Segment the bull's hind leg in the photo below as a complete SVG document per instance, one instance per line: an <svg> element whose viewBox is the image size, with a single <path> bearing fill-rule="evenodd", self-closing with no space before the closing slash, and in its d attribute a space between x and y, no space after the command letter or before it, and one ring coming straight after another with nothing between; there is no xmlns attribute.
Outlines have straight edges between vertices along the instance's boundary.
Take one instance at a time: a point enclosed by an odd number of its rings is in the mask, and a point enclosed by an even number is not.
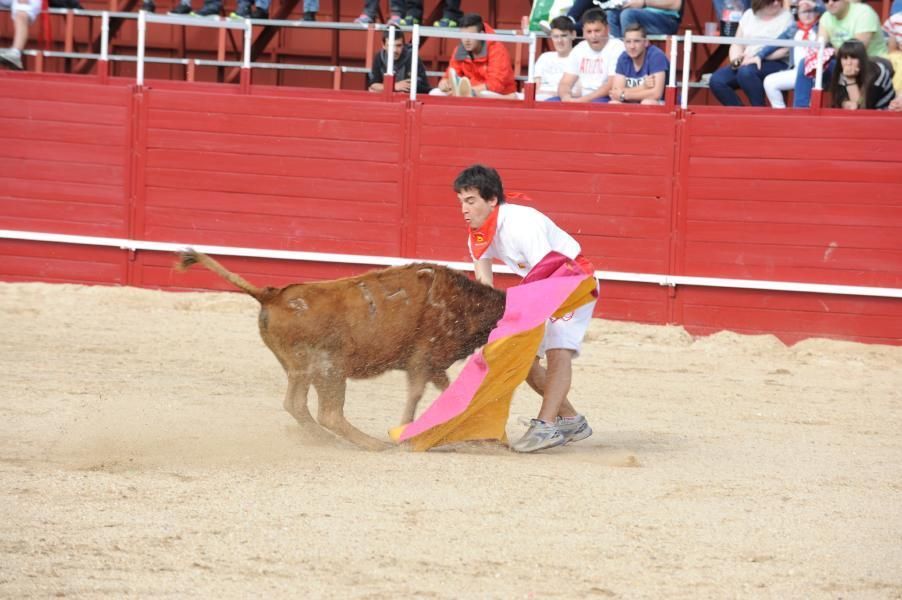
<svg viewBox="0 0 902 600"><path fill-rule="evenodd" d="M308 393L310 385L309 380L299 375L288 373L288 387L284 401L284 409L289 412L304 429L319 429L311 414L308 407Z"/></svg>
<svg viewBox="0 0 902 600"><path fill-rule="evenodd" d="M320 425L341 437L361 447L372 450L380 450L390 447L391 444L379 440L364 433L356 428L347 421L343 413L343 409L345 401L346 383L344 379L337 379L326 381L314 381L318 397L318 415L317 419Z"/></svg>

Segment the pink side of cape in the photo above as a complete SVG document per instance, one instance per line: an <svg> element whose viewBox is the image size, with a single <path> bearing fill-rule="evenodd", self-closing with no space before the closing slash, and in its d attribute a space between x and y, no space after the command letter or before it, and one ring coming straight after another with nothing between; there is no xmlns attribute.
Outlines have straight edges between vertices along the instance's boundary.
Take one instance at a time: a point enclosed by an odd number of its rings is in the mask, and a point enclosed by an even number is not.
<svg viewBox="0 0 902 600"><path fill-rule="evenodd" d="M508 288L504 315L490 334L488 344L533 329L546 321L561 305L586 277L584 272L572 275L556 276ZM469 358L458 377L417 420L406 426L400 436L398 441L404 441L455 417L465 410L488 374L488 367L480 350Z"/></svg>

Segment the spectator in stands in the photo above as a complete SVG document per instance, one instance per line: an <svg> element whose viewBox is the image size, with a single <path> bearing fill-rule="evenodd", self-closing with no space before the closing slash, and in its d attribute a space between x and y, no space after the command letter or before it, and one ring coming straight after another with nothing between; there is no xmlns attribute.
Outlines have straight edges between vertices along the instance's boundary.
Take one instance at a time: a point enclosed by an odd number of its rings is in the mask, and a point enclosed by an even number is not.
<svg viewBox="0 0 902 600"><path fill-rule="evenodd" d="M8 48L0 48L0 64L4 64L16 70L23 70L22 53L27 42L29 25L35 21L40 12L42 4L41 0L0 0L0 7L9 8L14 27L12 46Z"/></svg>
<svg viewBox="0 0 902 600"><path fill-rule="evenodd" d="M191 0L179 0L178 4L170 10L168 14L173 15L212 16L219 16L222 10L222 4L221 0L205 0L201 8L194 12L191 6ZM143 0L142 10L149 12L155 12L156 7L153 0Z"/></svg>
<svg viewBox="0 0 902 600"><path fill-rule="evenodd" d="M808 53L808 49L804 47L796 47L790 50L791 63L790 68L767 76L763 83L765 92L770 103L773 108L782 109L786 108L783 92L794 87L796 79L796 66L803 61ZM797 20L779 36L779 39L793 39L797 41L815 41L817 33L817 23L820 16L823 12L823 5L819 5L816 0L799 0L797 8ZM758 58L762 60L776 50L777 46L766 46L758 51Z"/></svg>
<svg viewBox="0 0 902 600"><path fill-rule="evenodd" d="M624 32L625 51L621 54L617 62L610 97L611 103L659 104L663 98L666 79L669 69L669 61L664 53L657 47L649 44L644 27L638 23L631 23Z"/></svg>
<svg viewBox="0 0 902 600"><path fill-rule="evenodd" d="M887 37L888 57L894 69L895 73L893 81L895 90L898 95L902 95L902 0L897 0L892 5L890 17L883 23L883 30Z"/></svg>
<svg viewBox="0 0 902 600"><path fill-rule="evenodd" d="M836 54L838 63L832 75L830 89L832 96L832 107L850 110L865 109L886 110L895 96L892 84L892 68L888 60L880 57L869 57L865 45L857 39L851 39L842 44Z"/></svg>
<svg viewBox="0 0 902 600"><path fill-rule="evenodd" d="M710 78L710 89L721 104L728 106L743 106L742 102L735 90L741 88L752 106L765 106L765 98L763 80L769 75L788 68L788 48L778 48L762 59L758 54L763 45L734 43L729 46L730 64L715 71ZM752 0L751 8L743 14L735 38L776 38L793 22L790 11L784 8L782 0Z"/></svg>
<svg viewBox="0 0 902 600"><path fill-rule="evenodd" d="M609 37L606 15L601 9L592 9L583 14L583 33L584 41L578 44L570 54L564 74L560 81L557 99L566 102L608 102L613 80L613 76L617 61L625 49L622 41Z"/></svg>
<svg viewBox="0 0 902 600"><path fill-rule="evenodd" d="M502 42L464 38L457 47L449 63L448 69L436 88L429 92L434 95L456 95L490 97L515 97L516 85L510 55ZM478 33L494 33L494 29L485 24L481 16L472 12L463 16L460 23L461 32ZM456 77L460 77L461 87L456 87L454 83Z"/></svg>
<svg viewBox="0 0 902 600"><path fill-rule="evenodd" d="M622 38L629 25L636 23L641 24L649 35L668 35L677 33L682 18L683 6L682 0L609 0L602 5L608 5L612 7L606 11L609 24L611 37Z"/></svg>
<svg viewBox="0 0 902 600"><path fill-rule="evenodd" d="M238 0L235 10L229 16L234 19L242 19L246 18L255 19L268 19L271 0Z"/></svg>
<svg viewBox="0 0 902 600"><path fill-rule="evenodd" d="M390 17L386 24L397 26L412 26L416 24L420 24L423 18L423 0L390 0ZM463 17L460 8L460 0L444 0L443 17L432 25L438 27L457 27ZM379 6L379 0L366 0L362 14L354 22L365 25L375 22Z"/></svg>
<svg viewBox="0 0 902 600"><path fill-rule="evenodd" d="M383 34L383 50L379 52L375 59L371 72L367 75L367 89L372 92L380 92L384 90L383 81L387 68L388 54L390 50L394 55L394 61L393 65L395 81L394 86L394 91L401 92L409 92L411 83L412 46L405 43L405 38L403 33L398 30L395 34L394 45L391 49L389 31L385 30ZM420 65L417 76L417 94L429 94L430 88L424 68Z"/></svg>
<svg viewBox="0 0 902 600"><path fill-rule="evenodd" d="M572 20L565 16L559 16L551 21L550 25L551 31L551 38L554 50L542 54L536 62L534 68L536 87L536 100L545 100L558 96L559 83L564 73L569 56L573 48L573 44L576 36L576 28Z"/></svg>
<svg viewBox="0 0 902 600"><path fill-rule="evenodd" d="M848 0L826 0L827 13L822 16L819 23L818 39L826 41L835 49L850 39L857 39L864 44L870 57L881 57L887 55L887 45L881 30L879 17L873 9L863 2L852 2ZM812 61L806 60L797 67L793 107L806 108L810 105L811 90L814 86L814 69L810 66ZM832 58L824 65L823 76L825 81L831 76L836 60Z"/></svg>

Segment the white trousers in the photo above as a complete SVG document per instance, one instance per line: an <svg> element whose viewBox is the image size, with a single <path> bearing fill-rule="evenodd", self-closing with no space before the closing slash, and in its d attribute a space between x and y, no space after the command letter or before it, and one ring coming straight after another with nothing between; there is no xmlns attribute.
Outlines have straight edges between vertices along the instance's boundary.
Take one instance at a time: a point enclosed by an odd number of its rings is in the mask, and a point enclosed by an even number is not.
<svg viewBox="0 0 902 600"><path fill-rule="evenodd" d="M764 80L763 84L766 95L770 103L773 108L782 109L786 108L783 92L794 88L797 70L793 68L768 75Z"/></svg>

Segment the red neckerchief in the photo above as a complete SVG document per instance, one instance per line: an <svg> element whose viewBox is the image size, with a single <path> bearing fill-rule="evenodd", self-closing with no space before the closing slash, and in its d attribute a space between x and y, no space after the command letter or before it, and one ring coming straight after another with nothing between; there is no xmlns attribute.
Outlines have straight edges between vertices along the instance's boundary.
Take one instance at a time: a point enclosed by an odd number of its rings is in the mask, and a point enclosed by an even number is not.
<svg viewBox="0 0 902 600"><path fill-rule="evenodd" d="M495 236L497 229L498 214L500 211L500 205L496 205L484 223L479 227L475 229L471 228L469 234L471 249L475 258L479 260L491 244Z"/></svg>
<svg viewBox="0 0 902 600"><path fill-rule="evenodd" d="M798 29L804 32L802 40L813 39L813 34L812 30L817 26L817 21L813 21L812 23L806 25L800 21L797 21L797 25Z"/></svg>

